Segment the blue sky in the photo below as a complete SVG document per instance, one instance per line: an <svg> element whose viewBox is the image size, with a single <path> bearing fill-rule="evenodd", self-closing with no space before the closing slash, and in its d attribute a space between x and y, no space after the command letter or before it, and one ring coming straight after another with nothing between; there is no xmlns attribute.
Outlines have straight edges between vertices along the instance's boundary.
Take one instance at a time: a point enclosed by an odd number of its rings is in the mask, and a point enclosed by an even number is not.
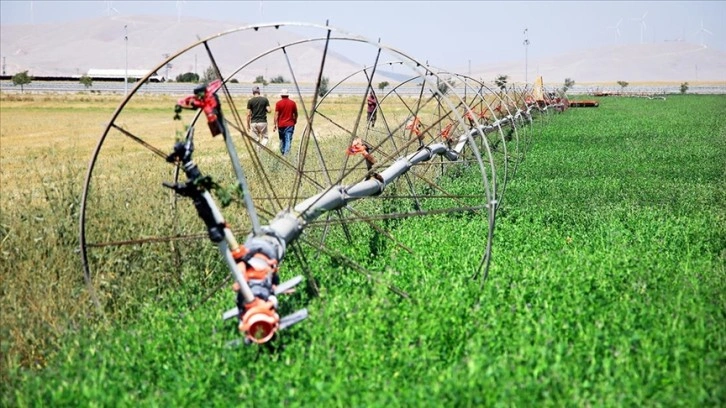
<svg viewBox="0 0 726 408"><path fill-rule="evenodd" d="M432 64L441 66L466 65L468 60L476 63L518 60L524 57L525 27L529 44L527 54L533 58L551 56L572 51L609 45L648 43L683 40L726 52L726 1L653 1L637 2L615 1L561 1L507 1L217 1L24 1L2 0L0 4L0 24L39 24L114 15L172 15L183 22L188 16L244 24L272 22L303 22L323 24L328 20L329 24L348 32L374 39L414 56L425 58ZM701 31L702 26L712 34Z"/></svg>

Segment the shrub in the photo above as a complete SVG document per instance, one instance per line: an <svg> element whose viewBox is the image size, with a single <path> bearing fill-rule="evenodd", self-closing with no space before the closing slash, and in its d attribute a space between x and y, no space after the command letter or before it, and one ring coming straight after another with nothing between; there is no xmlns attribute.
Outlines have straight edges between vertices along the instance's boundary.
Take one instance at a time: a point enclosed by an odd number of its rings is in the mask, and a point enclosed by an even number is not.
<svg viewBox="0 0 726 408"><path fill-rule="evenodd" d="M680 92L681 94L685 94L688 91L689 87L688 82L685 82L680 85Z"/></svg>
<svg viewBox="0 0 726 408"><path fill-rule="evenodd" d="M23 86L26 84L30 84L32 81L32 77L28 75L28 71L26 70L13 75L12 80L13 84L16 85L20 85L21 87L21 92L23 92L24 91Z"/></svg>
<svg viewBox="0 0 726 408"><path fill-rule="evenodd" d="M199 82L199 75L195 73L189 72L176 76L176 82L194 83Z"/></svg>
<svg viewBox="0 0 726 408"><path fill-rule="evenodd" d="M278 84L289 83L282 75L278 75L278 76L271 79L270 82L274 84Z"/></svg>
<svg viewBox="0 0 726 408"><path fill-rule="evenodd" d="M508 75L500 75L502 74L498 75L494 82L496 86L500 88L500 90L505 91L508 80Z"/></svg>
<svg viewBox="0 0 726 408"><path fill-rule="evenodd" d="M328 91L329 77L322 77L318 91L318 96L323 97Z"/></svg>
<svg viewBox="0 0 726 408"><path fill-rule="evenodd" d="M87 75L82 75L79 82L85 86L85 88L89 88L92 86L93 80L91 77Z"/></svg>

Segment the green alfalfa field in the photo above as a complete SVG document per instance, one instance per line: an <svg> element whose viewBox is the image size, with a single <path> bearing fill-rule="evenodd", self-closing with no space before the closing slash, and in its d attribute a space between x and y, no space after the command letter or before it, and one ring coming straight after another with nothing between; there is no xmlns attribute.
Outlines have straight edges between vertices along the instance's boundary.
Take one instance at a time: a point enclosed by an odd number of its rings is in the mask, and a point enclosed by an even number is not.
<svg viewBox="0 0 726 408"><path fill-rule="evenodd" d="M234 327L221 322L218 313L231 305L226 292L181 317L177 298L144 306L134 318L116 323L94 319L83 287L77 251L77 207L83 173L94 141L114 107L113 100L90 102L68 96L55 100L2 100L2 265L2 406L433 406L725 406L726 395L726 96L672 95L664 101L639 98L600 98L600 108L577 108L539 120L531 145L508 189L496 223L492 267L487 281L473 280L453 256L475 226L468 217L434 216L400 222L396 235L415 237L418 245L435 248L430 258L404 269L393 280L407 290L413 300L400 299L383 286L333 268L316 269L321 287L320 297L293 300L309 307L311 318L282 335L282 345L273 351L258 347L226 348L225 344L236 336ZM62 131L30 135L37 145L17 147L32 124L26 121L41 114ZM93 123L93 129L79 129L79 123Z"/></svg>

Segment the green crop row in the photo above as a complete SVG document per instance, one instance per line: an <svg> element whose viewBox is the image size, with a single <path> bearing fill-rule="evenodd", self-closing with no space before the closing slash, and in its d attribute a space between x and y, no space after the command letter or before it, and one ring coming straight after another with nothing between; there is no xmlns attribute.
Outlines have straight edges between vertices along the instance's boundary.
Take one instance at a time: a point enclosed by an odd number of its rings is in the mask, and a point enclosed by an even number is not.
<svg viewBox="0 0 726 408"><path fill-rule="evenodd" d="M320 289L316 296L304 290L281 300L285 311L307 306L311 318L281 335L272 347L226 348L227 342L238 337L234 324L220 322L220 312L231 305L232 292L223 290L204 303L190 308L187 300L199 294L205 285L195 283L209 274L224 274L212 249L186 266L179 282L158 282L174 286L159 301L135 305L122 323L80 325L59 337L57 350L42 369L24 368L16 361L8 361L1 402L6 406L417 406L723 406L726 402L726 197L726 96L686 96L657 100L603 97L597 109L572 109L537 122L531 147L508 185L505 202L498 212L491 269L487 281L471 278L479 264L464 254L482 253L487 220L482 214L458 213L390 221L397 240L422 256L398 257L401 248L370 233L350 256L378 273L374 282L331 255L307 261ZM477 188L462 175L446 181L448 190L463 194ZM411 296L404 299L388 289L393 284ZM341 239L328 241L331 247L347 244ZM147 255L128 253L119 258Z"/></svg>

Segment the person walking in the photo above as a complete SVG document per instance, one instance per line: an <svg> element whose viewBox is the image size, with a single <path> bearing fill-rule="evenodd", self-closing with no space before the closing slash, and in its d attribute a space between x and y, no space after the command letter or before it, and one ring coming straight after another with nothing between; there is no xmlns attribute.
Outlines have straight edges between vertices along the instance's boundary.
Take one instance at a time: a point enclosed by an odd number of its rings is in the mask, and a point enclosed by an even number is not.
<svg viewBox="0 0 726 408"><path fill-rule="evenodd" d="M261 96L259 87L255 86L252 91L253 96L247 103L247 125L255 139L259 143L263 146L267 145L269 140L268 131L267 116L271 111L269 100L265 96Z"/></svg>
<svg viewBox="0 0 726 408"><path fill-rule="evenodd" d="M274 130L277 130L280 138L280 150L282 155L287 155L291 148L293 135L298 116L297 106L295 102L289 98L289 94L287 90L283 89L280 95L281 99L275 104L274 125Z"/></svg>
<svg viewBox="0 0 726 408"><path fill-rule="evenodd" d="M374 127L376 121L378 101L373 91L370 92L367 98L367 120L370 127Z"/></svg>

